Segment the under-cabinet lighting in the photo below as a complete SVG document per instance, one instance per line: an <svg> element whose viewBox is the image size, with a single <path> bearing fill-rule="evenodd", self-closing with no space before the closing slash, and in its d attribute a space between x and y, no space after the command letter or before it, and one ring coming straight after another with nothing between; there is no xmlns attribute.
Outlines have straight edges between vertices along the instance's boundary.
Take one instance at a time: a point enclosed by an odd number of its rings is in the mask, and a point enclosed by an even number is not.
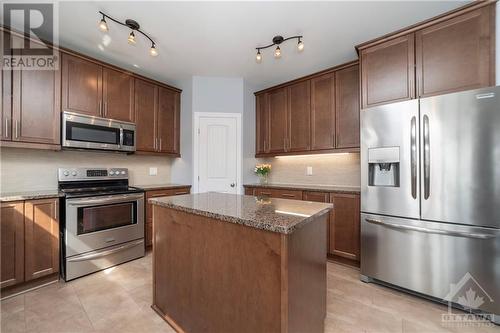
<svg viewBox="0 0 500 333"><path fill-rule="evenodd" d="M320 154L316 154L298 155L290 155L276 156L274 157L280 159L295 158L308 158L315 157L319 158L327 156L333 156L348 155L351 153L347 153L346 152L342 153L338 153Z"/></svg>

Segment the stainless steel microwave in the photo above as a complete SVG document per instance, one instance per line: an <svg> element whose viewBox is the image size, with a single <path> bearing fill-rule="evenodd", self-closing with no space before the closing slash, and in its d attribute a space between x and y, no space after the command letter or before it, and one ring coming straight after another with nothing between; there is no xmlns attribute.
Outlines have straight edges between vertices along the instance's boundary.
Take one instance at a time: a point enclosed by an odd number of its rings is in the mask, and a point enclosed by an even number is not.
<svg viewBox="0 0 500 333"><path fill-rule="evenodd" d="M75 148L134 152L136 147L136 125L132 123L97 117L68 112L63 112L62 131L62 147Z"/></svg>

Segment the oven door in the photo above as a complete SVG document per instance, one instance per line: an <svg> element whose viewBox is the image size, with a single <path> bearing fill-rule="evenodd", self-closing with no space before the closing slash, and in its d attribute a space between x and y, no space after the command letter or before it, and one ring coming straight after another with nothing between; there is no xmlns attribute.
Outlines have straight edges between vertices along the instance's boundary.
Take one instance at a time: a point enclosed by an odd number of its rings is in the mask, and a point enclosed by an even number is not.
<svg viewBox="0 0 500 333"><path fill-rule="evenodd" d="M123 194L104 196L77 198L71 198L66 200L66 227L65 231L66 247L66 257L100 249L135 240L144 238L144 193L133 193L131 194Z"/></svg>
<svg viewBox="0 0 500 333"><path fill-rule="evenodd" d="M135 151L135 125L131 123L127 123L103 118L88 116L65 112L63 116L62 143L63 147L81 148L107 150L130 151Z"/></svg>

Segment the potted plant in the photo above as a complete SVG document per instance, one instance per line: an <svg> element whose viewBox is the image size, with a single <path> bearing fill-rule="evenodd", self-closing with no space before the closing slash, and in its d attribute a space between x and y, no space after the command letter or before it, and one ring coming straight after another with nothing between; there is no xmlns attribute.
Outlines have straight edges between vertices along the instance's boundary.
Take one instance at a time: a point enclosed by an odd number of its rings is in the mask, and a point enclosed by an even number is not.
<svg viewBox="0 0 500 333"><path fill-rule="evenodd" d="M255 173L259 176L261 185L262 184L267 184L268 182L268 174L270 173L271 169L271 165L269 164L257 164L255 168Z"/></svg>

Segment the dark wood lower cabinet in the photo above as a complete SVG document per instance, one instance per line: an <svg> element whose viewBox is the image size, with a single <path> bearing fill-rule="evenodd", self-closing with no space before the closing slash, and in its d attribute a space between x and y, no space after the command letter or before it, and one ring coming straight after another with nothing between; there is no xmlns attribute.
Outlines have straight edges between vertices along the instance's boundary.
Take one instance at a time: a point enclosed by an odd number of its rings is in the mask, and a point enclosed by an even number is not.
<svg viewBox="0 0 500 333"><path fill-rule="evenodd" d="M59 241L58 198L1 203L1 277L0 286L4 297L4 287L16 287L30 283L36 283L40 278L53 276L55 280L59 271Z"/></svg>
<svg viewBox="0 0 500 333"><path fill-rule="evenodd" d="M328 252L333 255L359 262L360 258L360 196L356 194L345 194L331 193L329 202L333 203L334 207L330 214L329 247Z"/></svg>
<svg viewBox="0 0 500 333"><path fill-rule="evenodd" d="M152 207L153 205L148 203L149 198L159 197L179 195L188 194L190 193L190 186L185 186L187 187L182 187L178 188L168 189L148 190L145 195L146 199L146 205L145 216L146 214L145 223L145 243L146 247L150 247L153 243L152 239L153 231L153 214Z"/></svg>
<svg viewBox="0 0 500 333"><path fill-rule="evenodd" d="M58 210L58 199L42 199L42 200L25 201L25 281L28 281L59 272L59 233Z"/></svg>
<svg viewBox="0 0 500 333"><path fill-rule="evenodd" d="M24 281L24 203L22 202L10 202L1 204L0 232L1 240L1 256L0 287L2 288L17 284Z"/></svg>
<svg viewBox="0 0 500 333"><path fill-rule="evenodd" d="M265 187L257 187L245 186L245 195L266 196L270 197L329 203L333 203L334 207L328 218L327 233L326 235L328 243L328 255L330 259L351 265L359 266L360 254L360 195L356 194L319 191L284 189Z"/></svg>

